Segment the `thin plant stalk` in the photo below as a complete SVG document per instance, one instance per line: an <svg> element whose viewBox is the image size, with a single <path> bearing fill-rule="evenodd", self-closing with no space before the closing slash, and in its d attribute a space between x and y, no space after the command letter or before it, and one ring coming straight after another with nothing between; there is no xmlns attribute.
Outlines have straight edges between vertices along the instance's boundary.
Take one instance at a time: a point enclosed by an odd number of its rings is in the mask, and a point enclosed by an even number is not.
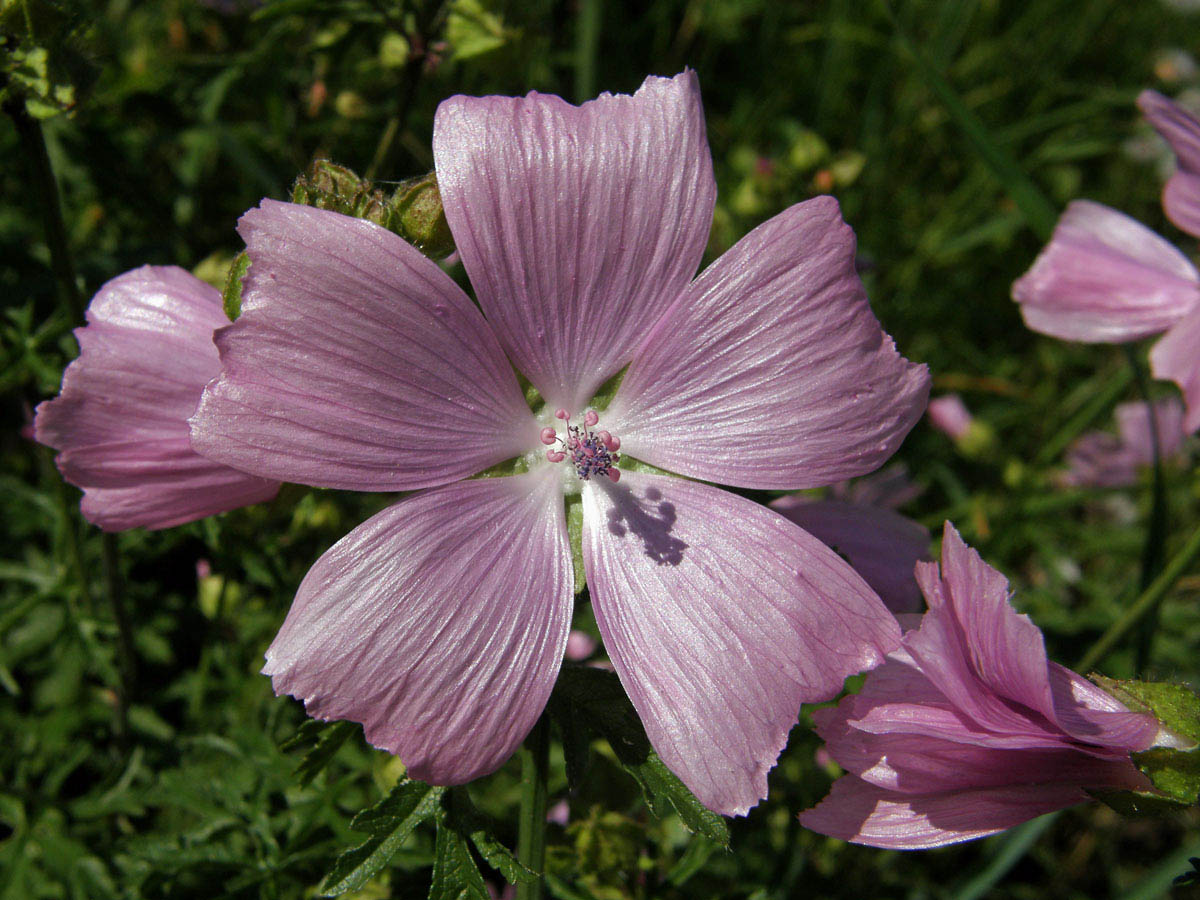
<svg viewBox="0 0 1200 900"><path fill-rule="evenodd" d="M19 98L12 98L3 107L13 121L23 150L30 163L33 178L41 199L45 235L60 296L76 323L84 320L84 305L70 251L59 189L47 151L41 123L30 115ZM117 691L117 733L123 736L126 732L127 705L135 677L134 654L131 628L125 608L123 586L121 582L119 551L114 534L105 534L103 538L103 568L105 593L112 610L118 633L117 651L119 662L119 681ZM88 580L80 550L76 545L72 551L82 591L87 596ZM59 490L58 496L62 502L63 493Z"/></svg>
<svg viewBox="0 0 1200 900"><path fill-rule="evenodd" d="M1200 528L1196 528L1185 544L1167 564L1159 575L1118 620L1111 625L1082 658L1076 668L1085 671L1092 668L1130 632L1148 614L1154 611L1175 584L1200 557Z"/></svg>
<svg viewBox="0 0 1200 900"><path fill-rule="evenodd" d="M521 751L521 799L519 816L517 857L522 864L535 872L542 873L545 867L545 834L548 792L549 746L549 726L547 717L543 715L530 733ZM543 880L539 877L536 881L517 885L517 900L541 900L543 893Z"/></svg>

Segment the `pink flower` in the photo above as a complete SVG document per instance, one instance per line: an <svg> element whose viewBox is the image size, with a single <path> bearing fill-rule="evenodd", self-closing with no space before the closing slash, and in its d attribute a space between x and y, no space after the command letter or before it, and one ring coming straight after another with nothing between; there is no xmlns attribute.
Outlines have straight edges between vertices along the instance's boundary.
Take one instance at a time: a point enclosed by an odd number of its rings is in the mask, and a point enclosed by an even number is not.
<svg viewBox="0 0 1200 900"><path fill-rule="evenodd" d="M1134 220L1110 208L1084 200L1070 204L1056 228L1051 241L1026 274L1013 285L1013 298L1021 304L1024 321L1032 329L1061 339L1089 342L1126 342L1165 332L1150 353L1153 376L1178 383L1187 404L1186 430L1200 431L1200 272L1169 242ZM1200 122L1170 100L1152 91L1144 91L1138 101L1145 115L1170 143L1178 158L1178 169L1165 187L1163 205L1169 217L1188 232L1200 237Z"/></svg>
<svg viewBox="0 0 1200 900"><path fill-rule="evenodd" d="M958 394L949 394L930 400L928 405L927 414L933 426L954 440L960 440L968 434L974 419Z"/></svg>
<svg viewBox="0 0 1200 900"><path fill-rule="evenodd" d="M1067 451L1068 471L1064 482L1073 486L1117 487L1137 484L1140 470L1154 463L1155 452L1148 406L1142 402L1119 404L1115 413L1119 435L1098 431L1088 432L1075 441ZM1183 429L1184 409L1175 397L1155 402L1154 409L1159 451L1163 459L1179 456L1187 436Z"/></svg>
<svg viewBox="0 0 1200 900"><path fill-rule="evenodd" d="M1196 237L1200 237L1200 121L1178 104L1159 93L1151 90L1145 90L1138 97L1138 106L1149 121L1169 144L1176 155L1177 169L1164 187L1162 203L1167 216L1181 229Z"/></svg>
<svg viewBox="0 0 1200 900"><path fill-rule="evenodd" d="M898 640L897 625L865 583L821 543L767 508L707 484L624 467L625 454L686 476L752 488L801 488L869 471L889 456L923 410L928 374L900 357L872 314L854 267L855 241L831 197L798 204L758 228L693 281L712 222L715 189L696 76L688 71L672 79L649 78L634 96L604 96L576 108L553 96L451 98L438 107L433 139L437 176L449 223L480 305L413 247L369 222L268 200L239 222L252 260L240 320L217 336L224 368L192 420L197 450L260 475L320 486L375 491L420 491L367 521L327 552L310 571L266 660L276 691L302 697L311 716L362 721L368 741L401 756L413 778L459 784L495 770L541 715L563 658L571 621L574 582L563 499L574 494L583 506L583 563L604 645L659 754L709 808L742 814L766 793L766 778L804 701L836 695L845 676L875 664ZM600 386L629 366L606 410L589 405ZM470 480L483 469L517 458L524 474ZM545 401L531 412L509 360Z"/></svg>
<svg viewBox="0 0 1200 900"><path fill-rule="evenodd" d="M1007 579L980 559L948 522L944 532L941 572L935 562L918 564L918 578L930 609L883 666L868 675L861 692L815 714L818 732L839 764L847 771L818 806L801 814L801 822L810 829L856 843L902 849L934 847L991 834L1047 812L1088 800L1087 789L1145 789L1150 785L1131 763L1129 752L1145 749L1164 737L1155 718L1130 712L1121 703L1070 670L1048 661L1039 629L1009 605Z"/></svg>
<svg viewBox="0 0 1200 900"><path fill-rule="evenodd" d="M218 291L180 268L146 266L120 275L103 285L89 305L86 326L75 330L81 355L65 369L61 395L38 406L35 419L36 441L60 451L56 462L66 481L83 488L82 513L88 520L111 532L137 527L164 528L273 498L280 485L203 458L191 449L187 420L196 408L205 385L220 372L220 362L213 341L213 330L227 324Z"/></svg>
<svg viewBox="0 0 1200 900"><path fill-rule="evenodd" d="M844 556L893 613L912 613L921 608L921 594L913 573L916 561L929 558L930 533L924 526L888 508L833 499L818 500L803 494L792 494L773 501L769 506Z"/></svg>
<svg viewBox="0 0 1200 900"><path fill-rule="evenodd" d="M598 645L596 639L584 631L572 629L568 635L565 650L566 659L577 662L585 660L594 653Z"/></svg>

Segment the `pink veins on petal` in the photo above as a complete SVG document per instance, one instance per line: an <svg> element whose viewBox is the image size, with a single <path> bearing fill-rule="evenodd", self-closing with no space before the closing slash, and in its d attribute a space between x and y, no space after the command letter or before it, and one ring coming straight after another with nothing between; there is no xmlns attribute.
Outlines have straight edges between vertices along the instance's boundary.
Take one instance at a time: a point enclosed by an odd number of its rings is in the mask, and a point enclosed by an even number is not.
<svg viewBox="0 0 1200 900"><path fill-rule="evenodd" d="M370 739L398 755L420 777L443 784L470 780L498 767L541 714L566 649L573 593L564 497L582 492L585 570L606 650L661 757L707 807L742 815L766 794L766 779L804 702L833 698L848 675L876 665L899 642L899 627L871 588L841 558L785 517L713 486L632 470L627 455L667 470L737 486L800 489L868 473L888 459L925 408L929 374L900 355L873 315L854 266L855 240L832 197L799 203L762 225L697 277L712 218L716 190L696 75L689 70L673 78L649 78L633 96L605 94L578 107L552 96L449 98L435 116L433 149L446 215L479 304L405 241L370 223L321 210L265 201L238 225L251 259L240 320L217 336L223 367L191 422L197 451L243 470L308 484L375 491L419 491L355 529L313 566L267 658L275 689L304 699L312 715L361 721ZM627 367L619 389L604 410L588 405L598 388ZM469 478L514 457L529 471L516 477ZM535 414L524 401L515 366L547 403Z"/></svg>

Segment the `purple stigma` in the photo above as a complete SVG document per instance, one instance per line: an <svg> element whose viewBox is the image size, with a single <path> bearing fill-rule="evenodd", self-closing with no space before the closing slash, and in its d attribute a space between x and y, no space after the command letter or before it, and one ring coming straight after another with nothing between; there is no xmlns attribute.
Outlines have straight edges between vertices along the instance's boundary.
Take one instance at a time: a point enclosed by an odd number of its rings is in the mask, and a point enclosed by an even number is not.
<svg viewBox="0 0 1200 900"><path fill-rule="evenodd" d="M595 476L605 476L615 483L621 477L616 465L620 457L616 452L620 445L620 440L608 431L593 431L599 420L599 415L592 409L585 413L582 426L571 424L571 416L566 410L561 408L555 411L555 416L566 424L565 436L560 436L553 427L542 428L540 440L550 448L546 452L546 458L553 463L569 460L579 478L586 481Z"/></svg>

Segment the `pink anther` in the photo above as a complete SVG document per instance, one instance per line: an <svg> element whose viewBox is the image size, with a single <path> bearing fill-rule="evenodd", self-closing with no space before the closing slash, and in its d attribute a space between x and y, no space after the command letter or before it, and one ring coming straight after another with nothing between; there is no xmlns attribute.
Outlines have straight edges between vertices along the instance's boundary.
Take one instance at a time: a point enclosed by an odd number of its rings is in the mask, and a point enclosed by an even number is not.
<svg viewBox="0 0 1200 900"><path fill-rule="evenodd" d="M569 413L563 408L558 408L555 412L555 417L561 420L565 420L569 419Z"/></svg>
<svg viewBox="0 0 1200 900"><path fill-rule="evenodd" d="M557 435L555 429L551 427L546 427L541 430L540 435L541 442L546 445L553 445L557 439Z"/></svg>
<svg viewBox="0 0 1200 900"><path fill-rule="evenodd" d="M579 441L577 437L571 436L568 440L567 444L569 448L573 450L579 448Z"/></svg>
<svg viewBox="0 0 1200 900"><path fill-rule="evenodd" d="M620 471L615 468L610 468L607 472L609 479L614 483L618 482L620 478Z"/></svg>
<svg viewBox="0 0 1200 900"><path fill-rule="evenodd" d="M596 425L599 420L598 414L593 410L588 410L585 415L584 420L585 426L590 428Z"/></svg>
<svg viewBox="0 0 1200 900"><path fill-rule="evenodd" d="M619 450L621 443L620 439L615 436L610 436L601 438L606 448L611 453Z"/></svg>
<svg viewBox="0 0 1200 900"><path fill-rule="evenodd" d="M555 463L560 462L565 459L566 454L562 451L550 449L546 451L546 457L550 462Z"/></svg>
<svg viewBox="0 0 1200 900"><path fill-rule="evenodd" d="M607 444L612 438L611 433L606 430L602 430L597 432L596 433L596 437L603 443L607 446Z"/></svg>

